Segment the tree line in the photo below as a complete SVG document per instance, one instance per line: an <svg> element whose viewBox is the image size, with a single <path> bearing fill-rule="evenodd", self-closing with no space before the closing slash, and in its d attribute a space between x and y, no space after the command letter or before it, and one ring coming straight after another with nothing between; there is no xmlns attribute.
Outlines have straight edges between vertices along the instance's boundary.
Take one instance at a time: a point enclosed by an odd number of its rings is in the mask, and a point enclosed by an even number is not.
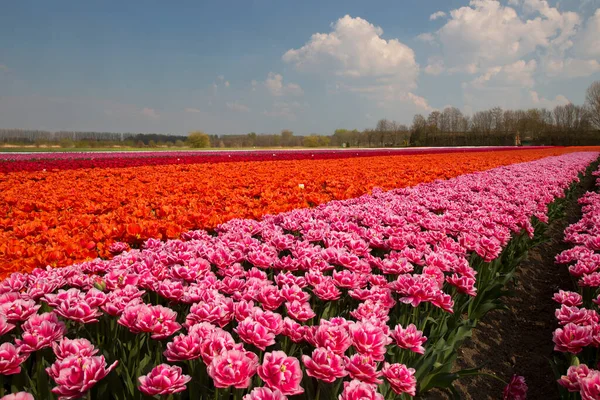
<svg viewBox="0 0 600 400"><path fill-rule="evenodd" d="M588 87L585 104L581 106L572 104L560 105L551 110L543 108L534 108L526 110L504 110L499 107L477 112L470 116L463 114L457 107L448 107L440 111L436 110L426 115L416 114L410 126L386 119L379 120L375 127L363 130L337 129L330 135L314 134L299 136L287 129L275 134L258 134L254 132L242 135L211 135L198 131L191 132L186 136L174 134L159 134L61 131L55 132L38 130L0 129L0 144L25 145L59 145L63 147L106 147L110 146L143 147L241 148L256 147L384 147L429 146L542 145L591 145L600 144L600 80Z"/></svg>

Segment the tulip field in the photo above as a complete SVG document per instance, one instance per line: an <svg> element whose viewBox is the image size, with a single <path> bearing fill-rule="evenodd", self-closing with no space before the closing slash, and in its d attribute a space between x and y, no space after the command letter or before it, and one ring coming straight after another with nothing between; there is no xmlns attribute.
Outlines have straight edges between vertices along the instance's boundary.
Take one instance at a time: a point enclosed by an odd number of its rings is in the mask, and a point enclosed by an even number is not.
<svg viewBox="0 0 600 400"><path fill-rule="evenodd" d="M600 148L524 148L307 151L38 154L0 154L0 399L51 399L378 400L424 398L433 392L459 397L455 384L459 379L480 373L477 369L455 370L459 350L486 314L501 307L518 266L549 223L557 217L582 178L597 168ZM554 332L556 380L548 376L548 385L559 386L564 399L600 399L600 311L600 194L591 191L580 199L584 216L563 233L572 247L555 258L574 277L554 297L559 328ZM490 377L504 382L505 390L493 398L525 399L528 388L520 370L513 375Z"/></svg>

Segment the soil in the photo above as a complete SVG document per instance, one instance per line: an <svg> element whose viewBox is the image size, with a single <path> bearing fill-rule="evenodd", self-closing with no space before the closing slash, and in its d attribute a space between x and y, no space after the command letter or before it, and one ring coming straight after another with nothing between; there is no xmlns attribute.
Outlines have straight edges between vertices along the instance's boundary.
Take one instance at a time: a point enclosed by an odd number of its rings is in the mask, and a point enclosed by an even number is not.
<svg viewBox="0 0 600 400"><path fill-rule="evenodd" d="M513 287L514 295L503 299L509 310L496 310L488 313L473 331L473 336L459 350L459 355L456 365L456 370L479 367L484 365L482 372L494 374L508 382L513 374L525 376L528 387L528 400L549 400L560 399L550 361L553 351L552 333L556 327L555 315L556 305L552 298L557 289L572 290L572 282L566 266L554 264L554 256L569 247L563 240L563 231L570 224L578 221L581 216L581 209L576 200L585 192L593 189L595 177L587 176L576 189L574 200L567 205L564 217L551 222L546 232L547 241L530 250L526 258L518 267ZM475 400L494 399L502 399L503 383L490 377L477 376L462 378L454 384L462 398ZM446 399L451 398L445 393L437 391L423 396L428 400Z"/></svg>

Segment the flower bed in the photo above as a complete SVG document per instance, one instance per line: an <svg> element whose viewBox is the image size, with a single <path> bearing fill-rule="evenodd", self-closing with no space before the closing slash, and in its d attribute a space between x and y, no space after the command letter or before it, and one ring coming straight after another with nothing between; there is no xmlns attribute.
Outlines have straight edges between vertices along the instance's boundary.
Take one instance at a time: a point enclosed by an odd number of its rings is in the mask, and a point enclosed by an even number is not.
<svg viewBox="0 0 600 400"><path fill-rule="evenodd" d="M498 306L503 286L530 242L536 225L548 218L548 205L561 196L599 154L588 152L553 157L403 189L394 190L266 217L261 221L235 219L218 227L213 236L204 231L186 232L179 241L146 240L143 250L129 250L110 260L96 260L61 269L36 269L30 274L15 273L0 284L0 328L4 342L0 347L0 373L3 377L2 389L26 390L43 399L50 398L49 390L66 399L79 397L129 399L178 393L184 399L307 399L406 398L435 387L450 387L453 380L471 372L450 372L457 349L484 313ZM520 399L524 388L521 380L515 378L504 397Z"/></svg>
<svg viewBox="0 0 600 400"><path fill-rule="evenodd" d="M309 207L329 201L356 197L369 192L375 187L394 189L514 163L535 160L549 155L566 153L573 149L546 149L456 154L418 155L398 157L375 157L333 160L310 160L154 166L127 168L80 169L51 172L18 172L0 175L0 278L8 273L46 266L63 266L99 256L106 258L110 256L109 248L115 241L124 242L134 247L149 238L167 239L179 237L181 233L191 229L209 229L234 218L259 218L264 214L288 211L296 208Z"/></svg>
<svg viewBox="0 0 600 400"><path fill-rule="evenodd" d="M554 300L560 305L556 312L556 317L560 326L554 333L555 351L565 353L563 358L556 357L554 361L561 390L562 397L571 399L580 398L587 400L600 398L600 373L599 369L600 353L597 349L600 345L600 315L598 314L600 279L600 193L588 192L579 201L582 206L583 218L565 229L564 241L574 246L556 256L556 263L561 264L568 264L569 272L578 291L560 291L554 295ZM600 170L593 174L600 177ZM597 179L596 186L600 186L600 179Z"/></svg>
<svg viewBox="0 0 600 400"><path fill-rule="evenodd" d="M337 159L381 156L483 152L509 150L514 151L516 147L472 147L470 148L412 148L390 149L369 149L325 150L321 149L307 150L276 150L228 151L224 150L214 151L168 151L100 152L62 152L34 153L0 153L0 173L24 171L60 170L86 168L120 168L140 166L157 165L210 163L248 161L259 161L321 159ZM534 147L521 148L521 150L544 149L550 147L538 146Z"/></svg>

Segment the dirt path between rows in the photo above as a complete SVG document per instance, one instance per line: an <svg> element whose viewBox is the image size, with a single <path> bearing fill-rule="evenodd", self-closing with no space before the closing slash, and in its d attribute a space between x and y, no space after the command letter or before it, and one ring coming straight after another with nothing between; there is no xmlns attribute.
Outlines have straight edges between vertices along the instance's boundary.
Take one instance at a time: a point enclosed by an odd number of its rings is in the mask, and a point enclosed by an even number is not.
<svg viewBox="0 0 600 400"><path fill-rule="evenodd" d="M509 311L499 310L493 311L486 315L474 331L472 339L467 341L460 350L456 370L486 365L481 372L492 373L508 381L514 372L524 376L529 387L528 400L551 400L560 398L549 361L553 351L552 334L556 326L554 313L556 306L551 297L559 289L573 289L567 268L554 263L554 256L568 247L562 240L565 227L581 218L581 209L576 200L584 193L594 188L594 177L588 176L577 186L574 200L566 206L564 217L556 220L550 224L546 232L549 240L530 250L527 257L519 266L516 274L517 280L513 288L515 295L504 300ZM462 379L455 384L462 398L475 400L492 399L501 399L504 384L490 377L477 376ZM427 396L428 399L435 398L443 399L448 397L438 392L434 397Z"/></svg>

